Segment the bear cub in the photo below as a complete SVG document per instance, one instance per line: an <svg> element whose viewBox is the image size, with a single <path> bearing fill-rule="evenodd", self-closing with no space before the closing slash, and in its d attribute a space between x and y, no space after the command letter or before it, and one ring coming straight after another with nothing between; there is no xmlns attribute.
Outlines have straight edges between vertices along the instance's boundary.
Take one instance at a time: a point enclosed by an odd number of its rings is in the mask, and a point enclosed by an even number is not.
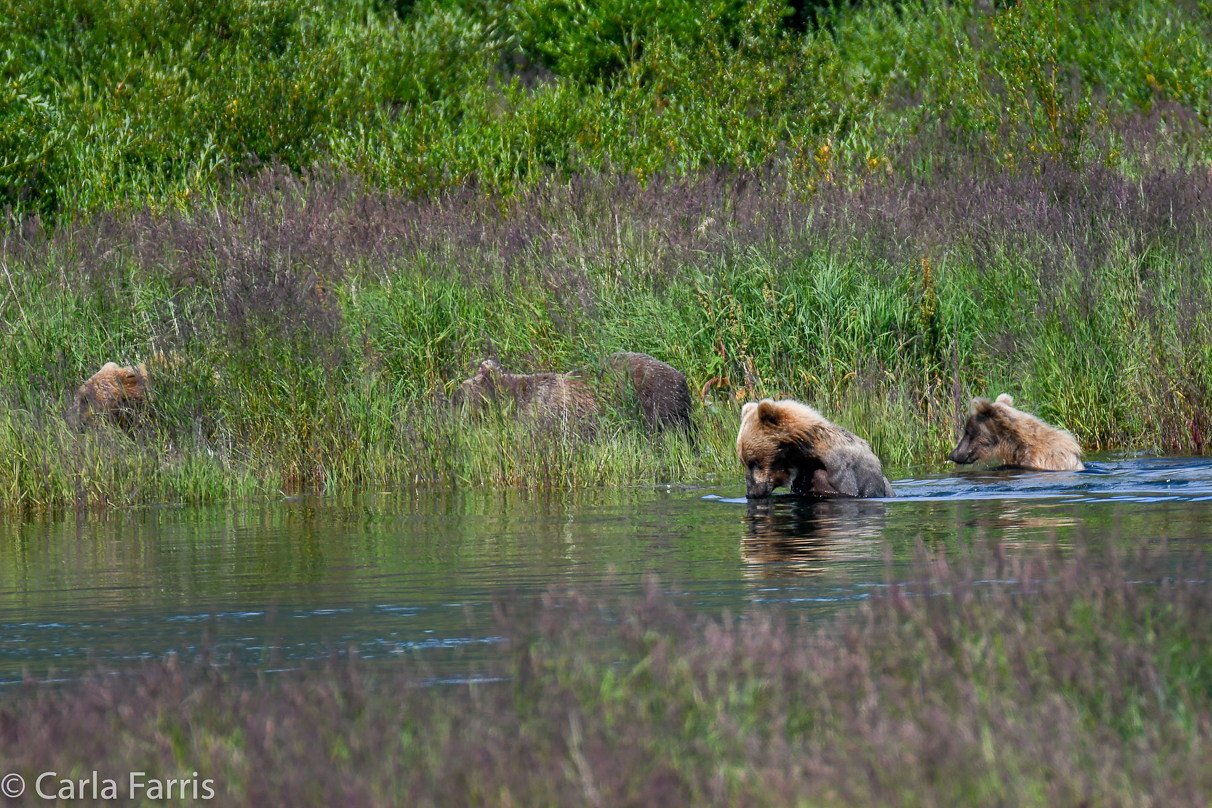
<svg viewBox="0 0 1212 808"><path fill-rule="evenodd" d="M514 374L506 371L495 361L485 360L480 365L475 375L463 382L452 398L454 406L468 405L481 410L490 401L510 401L523 413L531 417L546 420L564 420L575 422L591 419L599 413L600 407L593 393L583 380L573 375L556 373Z"/></svg>
<svg viewBox="0 0 1212 808"><path fill-rule="evenodd" d="M1005 466L1046 471L1080 471L1085 468L1081 460L1082 451L1074 437L1067 431L1050 426L1033 415L1014 408L1012 397L1002 393L992 402L984 398L973 398L961 439L948 458L956 464L968 464L980 461L994 460Z"/></svg>
<svg viewBox="0 0 1212 808"><path fill-rule="evenodd" d="M815 409L793 400L765 399L759 402L747 402L742 409L742 421L737 440L738 457L746 469L747 498L769 497L775 488L789 487L794 494L822 498L847 497L895 497L892 487L882 472L881 464L866 441L824 418Z"/></svg>
<svg viewBox="0 0 1212 808"><path fill-rule="evenodd" d="M75 394L72 408L68 414L68 422L81 428L92 423L95 416L111 417L121 426L128 429L132 427L137 417L146 408L149 392L148 373L145 365L122 367L109 361L95 374L79 386Z"/></svg>
<svg viewBox="0 0 1212 808"><path fill-rule="evenodd" d="M645 424L652 433L668 428L677 428L692 436L692 401L688 384L684 375L672 366L644 353L632 352L619 352L606 357L604 365L627 381L633 389Z"/></svg>

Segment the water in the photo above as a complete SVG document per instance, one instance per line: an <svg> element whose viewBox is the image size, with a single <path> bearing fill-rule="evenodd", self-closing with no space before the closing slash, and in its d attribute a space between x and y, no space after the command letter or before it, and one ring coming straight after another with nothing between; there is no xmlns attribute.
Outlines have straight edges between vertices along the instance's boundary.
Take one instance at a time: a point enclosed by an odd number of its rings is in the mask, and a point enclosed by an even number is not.
<svg viewBox="0 0 1212 808"><path fill-rule="evenodd" d="M0 522L0 683L31 676L68 676L97 662L119 665L172 652L194 654L203 645L251 664L285 668L355 646L364 659L413 655L441 667L491 652L503 641L494 633L493 602L562 588L640 590L649 573L691 609L742 613L750 604L781 602L812 617L829 615L867 597L886 580L888 555L905 571L917 540L955 552L976 542L999 542L1012 553L1048 543L1166 540L1170 546L1207 541L1212 530L1212 463L1206 460L1121 458L1091 463L1083 473L980 472L921 475L895 480L896 500L809 502L781 496L765 503L746 503L741 484L594 491L555 498L509 492L365 495L354 500L298 499L263 505L130 509L83 517Z"/></svg>

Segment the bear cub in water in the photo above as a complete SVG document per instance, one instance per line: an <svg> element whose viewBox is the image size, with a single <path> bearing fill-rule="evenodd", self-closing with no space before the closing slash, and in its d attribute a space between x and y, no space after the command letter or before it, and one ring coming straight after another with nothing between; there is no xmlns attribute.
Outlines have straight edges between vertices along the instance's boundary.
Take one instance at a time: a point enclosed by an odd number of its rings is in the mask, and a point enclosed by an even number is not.
<svg viewBox="0 0 1212 808"><path fill-rule="evenodd" d="M994 460L1005 466L1046 471L1080 471L1085 468L1081 460L1082 450L1071 433L1048 425L1033 415L1014 408L1012 397L1002 393L992 402L984 398L973 398L961 439L948 459L960 465L983 461Z"/></svg>
<svg viewBox="0 0 1212 808"><path fill-rule="evenodd" d="M878 459L866 441L824 418L815 409L795 401L765 399L759 402L747 402L742 409L742 421L737 440L737 454L746 469L747 498L767 498L777 487L790 487L792 493L825 498L840 497L895 497Z"/></svg>

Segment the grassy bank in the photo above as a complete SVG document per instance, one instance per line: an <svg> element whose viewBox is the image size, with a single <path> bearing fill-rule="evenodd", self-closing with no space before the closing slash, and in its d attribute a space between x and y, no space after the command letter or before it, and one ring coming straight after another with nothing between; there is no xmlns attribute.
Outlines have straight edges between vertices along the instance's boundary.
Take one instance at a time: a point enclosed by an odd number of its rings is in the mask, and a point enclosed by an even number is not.
<svg viewBox="0 0 1212 808"><path fill-rule="evenodd" d="M1206 125L1212 112L1212 35L1206 6L1157 0L918 3L798 3L799 13L780 0L718 0L696 3L424 0L221 0L15 0L0 17L0 200L20 212L69 219L81 210L185 207L225 177L247 176L276 161L298 171L330 163L379 187L422 196L474 183L507 196L550 177L614 170L646 178L720 168L752 170L785 158L801 187L814 188L873 166L895 165L902 145L940 120L954 129L956 142L979 142L1003 168L1032 164L1043 154L1078 163L1092 158L1107 119L1175 105ZM1182 148L1205 163L1210 157L1207 138L1192 138Z"/></svg>
<svg viewBox="0 0 1212 808"><path fill-rule="evenodd" d="M598 175L552 180L511 199L487 195L478 186L418 203L340 176L270 171L171 213L100 214L47 230L32 221L11 225L4 240L0 385L0 497L7 508L155 501L200 501L281 490L470 485L569 486L740 477L733 446L740 402L761 395L800 397L869 440L887 466L933 462L945 458L971 395L1011 392L1020 405L1072 430L1087 450L1205 451L1212 370L1212 265L1206 245L1212 177L1172 157L1172 121L1141 121L1138 159L1153 168L1136 178L1097 165L1076 170L1062 161L1014 172L991 169L973 156L949 155L928 178L874 172L863 184L804 195L777 169L751 174L723 172L637 184L633 178ZM644 350L682 369L696 391L714 377L728 380L697 407L698 449L677 438L647 439L633 410L612 411L592 437L499 417L478 420L454 414L445 400L483 357L495 357L516 371L585 369L615 350ZM104 428L73 433L61 419L76 386L106 361L136 362L155 356L153 411L133 433Z"/></svg>
<svg viewBox="0 0 1212 808"><path fill-rule="evenodd" d="M924 556L911 582L894 584L854 613L822 627L801 624L766 606L737 617L693 619L657 587L636 602L590 602L571 593L501 608L498 631L510 639L506 658L477 667L477 683L429 686L424 667L405 661L369 665L343 659L293 672L257 677L202 661L173 660L59 685L28 684L12 691L0 706L0 755L30 783L43 770L78 779L95 769L126 792L125 771L143 771L147 779L208 777L224 804L327 803L442 805L807 805L1072 804L1203 805L1212 783L1206 761L1212 723L1212 651L1204 625L1210 604L1201 565L1158 566L1144 549L1129 559L1048 555L1012 562L962 560L954 567Z"/></svg>
<svg viewBox="0 0 1212 808"><path fill-rule="evenodd" d="M945 455L970 395L1001 393L1075 432L1086 448L1204 452L1210 373L1208 224L1209 22L1205 8L1143 0L1093 7L1073 2L825 5L731 0L707 4L357 3L22 0L0 19L0 200L8 207L0 247L0 496L5 509L226 498L297 490L432 485L569 486L738 477L731 448L740 400L759 395L798 396L868 439L889 466L936 462ZM629 407L609 415L591 441L501 419L477 422L452 416L444 400L482 357L498 358L514 371L589 369L612 350L645 350L683 370L696 390L715 378L728 383L700 408L697 452L678 439L649 443ZM154 414L136 431L69 432L61 419L72 389L107 361L136 362L156 356Z"/></svg>

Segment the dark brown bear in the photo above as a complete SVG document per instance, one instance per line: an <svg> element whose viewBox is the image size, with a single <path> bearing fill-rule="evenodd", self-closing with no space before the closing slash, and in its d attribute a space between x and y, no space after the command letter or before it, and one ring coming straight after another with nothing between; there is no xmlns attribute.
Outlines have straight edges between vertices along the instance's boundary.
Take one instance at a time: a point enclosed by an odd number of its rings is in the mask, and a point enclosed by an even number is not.
<svg viewBox="0 0 1212 808"><path fill-rule="evenodd" d="M882 472L881 464L866 441L825 419L813 408L795 401L765 399L759 402L747 402L742 409L742 422L737 441L738 457L746 467L747 497L752 498L769 497L777 487L789 487L793 493L812 497L894 497L892 487Z"/></svg>
<svg viewBox="0 0 1212 808"><path fill-rule="evenodd" d="M606 357L605 366L615 373L620 374L633 389L644 421L650 431L656 432L668 428L676 428L692 434L692 400L685 376L675 368L645 353L631 352L619 352Z"/></svg>
<svg viewBox="0 0 1212 808"><path fill-rule="evenodd" d="M110 417L125 428L130 428L139 414L144 410L147 404L149 389L147 370L144 364L132 367L121 367L110 361L77 389L72 408L68 416L69 422L81 427L91 424L95 417Z"/></svg>
<svg viewBox="0 0 1212 808"><path fill-rule="evenodd" d="M594 395L584 381L574 375L553 373L515 374L507 372L493 360L484 360L475 375L464 381L452 399L456 406L465 404L479 410L489 402L512 402L520 412L535 418L579 422L591 420L599 413L600 407Z"/></svg>

